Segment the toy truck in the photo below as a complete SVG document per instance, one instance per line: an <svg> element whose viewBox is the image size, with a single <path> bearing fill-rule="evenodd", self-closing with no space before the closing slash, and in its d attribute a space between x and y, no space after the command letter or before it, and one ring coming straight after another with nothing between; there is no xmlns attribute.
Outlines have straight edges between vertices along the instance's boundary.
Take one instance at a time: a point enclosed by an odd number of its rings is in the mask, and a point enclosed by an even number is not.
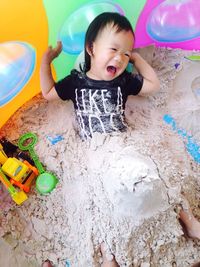
<svg viewBox="0 0 200 267"><path fill-rule="evenodd" d="M25 192L28 193L30 190L31 185L33 180L38 176L38 170L27 161L26 160L22 161L14 157L7 157L7 156L4 151L3 148L2 144L0 143L0 179L11 195L11 196L16 203L20 205L20 204L27 199ZM17 191L15 187L13 186L17 186L22 191ZM17 196L15 197L12 196Z"/></svg>

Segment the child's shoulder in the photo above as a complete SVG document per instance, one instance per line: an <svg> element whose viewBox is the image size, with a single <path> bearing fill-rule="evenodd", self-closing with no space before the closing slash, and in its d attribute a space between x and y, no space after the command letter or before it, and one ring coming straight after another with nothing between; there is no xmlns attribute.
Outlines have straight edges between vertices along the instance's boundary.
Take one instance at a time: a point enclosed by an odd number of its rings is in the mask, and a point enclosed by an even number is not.
<svg viewBox="0 0 200 267"><path fill-rule="evenodd" d="M81 79L81 80L86 78L86 74L84 72L80 71L79 71L76 69L72 69L70 75L71 76L74 78Z"/></svg>

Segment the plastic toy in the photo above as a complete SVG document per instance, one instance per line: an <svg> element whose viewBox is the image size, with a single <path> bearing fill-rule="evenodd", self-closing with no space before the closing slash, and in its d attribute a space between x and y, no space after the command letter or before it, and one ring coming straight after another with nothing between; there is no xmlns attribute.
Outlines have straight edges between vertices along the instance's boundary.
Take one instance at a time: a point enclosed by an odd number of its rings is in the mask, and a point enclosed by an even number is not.
<svg viewBox="0 0 200 267"><path fill-rule="evenodd" d="M24 191L18 191L12 184L9 180L4 173L2 169L3 165L5 168L5 165L4 165L8 160L8 158L3 150L3 147L0 143L0 165L1 163L2 167L0 167L0 180L4 185L10 194L15 203L19 205L23 203L27 198L27 196Z"/></svg>
<svg viewBox="0 0 200 267"><path fill-rule="evenodd" d="M39 172L39 175L36 180L36 187L39 193L44 194L50 193L55 187L58 181L58 180L54 174L45 171L39 159L34 150L34 147L37 142L37 137L35 134L31 133L27 133L23 135L22 135L19 140L18 143L19 148L22 150L28 150ZM26 142L29 144L25 145L25 143Z"/></svg>
<svg viewBox="0 0 200 267"><path fill-rule="evenodd" d="M1 168L0 169L0 180L4 185L7 189L11 196L14 202L19 205L23 203L28 198L24 191L17 191L16 189L10 182L7 178L5 174L3 172Z"/></svg>
<svg viewBox="0 0 200 267"><path fill-rule="evenodd" d="M29 163L28 161L24 161L23 163L20 163L25 165L27 170L25 174L22 176L18 174L17 179L15 178L17 177L12 177L10 180L12 184L17 186L27 193L30 191L30 188L33 181L38 175L39 174L37 168L36 168ZM6 173L6 169L4 172Z"/></svg>
<svg viewBox="0 0 200 267"><path fill-rule="evenodd" d="M23 162L14 157L9 157L9 159L3 150L3 147L0 143L0 159L1 169L4 174L8 177L9 177L10 183L19 187L19 188L27 193L31 190L30 189L32 182L38 174L38 170L27 161L23 161Z"/></svg>
<svg viewBox="0 0 200 267"><path fill-rule="evenodd" d="M19 148L22 150L28 150L34 162L36 167L35 167L26 160L22 161L14 157L8 157L4 151L2 143L0 141L0 180L4 185L7 189L11 196L14 201L19 205L21 204L28 198L26 194L30 191L30 187L33 181L37 176L36 183L36 187L38 191L42 194L46 194L52 191L55 187L58 181L54 174L45 171L39 159L34 150L34 146L37 141L37 136L32 133L28 133L20 137L19 142ZM5 140L2 142L10 153L9 148L11 148L12 152L15 152L18 147ZM29 145L24 145L25 141L30 141ZM13 186L17 186L21 191L18 190ZM22 154L24 152L20 152L18 155Z"/></svg>
<svg viewBox="0 0 200 267"><path fill-rule="evenodd" d="M0 144L0 162L1 164L5 163L8 158L5 153L3 149L3 147L1 143Z"/></svg>

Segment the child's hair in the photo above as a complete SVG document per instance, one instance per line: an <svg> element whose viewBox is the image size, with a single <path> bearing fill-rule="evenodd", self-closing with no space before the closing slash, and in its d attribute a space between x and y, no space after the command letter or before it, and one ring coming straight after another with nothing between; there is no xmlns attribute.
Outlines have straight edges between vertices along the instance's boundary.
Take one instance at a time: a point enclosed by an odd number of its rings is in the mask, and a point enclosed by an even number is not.
<svg viewBox="0 0 200 267"><path fill-rule="evenodd" d="M89 71L89 70L91 66L91 60L86 48L88 47L90 48L100 32L109 24L113 25L113 27L116 27L117 31L115 32L126 31L130 31L133 33L134 39L135 37L134 32L132 27L130 23L126 17L118 13L110 12L104 12L96 17L90 24L87 30L85 38L84 53L85 51L85 64L83 70L85 72Z"/></svg>

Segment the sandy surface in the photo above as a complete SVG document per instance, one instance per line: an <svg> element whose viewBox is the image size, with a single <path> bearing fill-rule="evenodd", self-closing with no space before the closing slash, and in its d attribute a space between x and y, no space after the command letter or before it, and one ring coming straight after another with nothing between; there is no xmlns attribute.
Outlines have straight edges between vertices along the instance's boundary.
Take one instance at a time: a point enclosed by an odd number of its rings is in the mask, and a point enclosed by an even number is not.
<svg viewBox="0 0 200 267"><path fill-rule="evenodd" d="M85 142L81 141L77 133L72 104L65 102L57 101L49 103L39 95L23 106L7 123L1 130L0 135L15 143L22 134L28 132L37 133L39 139L35 149L41 161L48 171L55 173L60 180L54 192L46 196L39 195L33 186L28 199L23 205L17 206L13 203L4 188L0 184L0 266L8 267L13 266L18 267L37 267L47 258L53 261L56 266L85 267L100 266L101 258L98 245L104 240L107 249L108 259L114 253L118 262L121 267L176 266L186 267L200 260L200 241L188 239L184 234L178 220L178 209L181 205L186 208L182 194L186 196L196 217L200 219L199 198L200 200L199 185L200 165L188 151L185 138L163 120L163 115L170 114L176 121L179 128L185 126L188 134L195 137L197 144L200 144L199 125L196 121L200 114L199 101L200 78L199 71L200 63L187 60L183 57L192 52L151 47L140 52L153 65L159 76L161 83L161 90L156 95L149 97L131 97L128 101L126 109L126 115L129 127L126 133L107 136L96 134L93 139ZM62 137L60 141L52 143L58 135Z"/></svg>

